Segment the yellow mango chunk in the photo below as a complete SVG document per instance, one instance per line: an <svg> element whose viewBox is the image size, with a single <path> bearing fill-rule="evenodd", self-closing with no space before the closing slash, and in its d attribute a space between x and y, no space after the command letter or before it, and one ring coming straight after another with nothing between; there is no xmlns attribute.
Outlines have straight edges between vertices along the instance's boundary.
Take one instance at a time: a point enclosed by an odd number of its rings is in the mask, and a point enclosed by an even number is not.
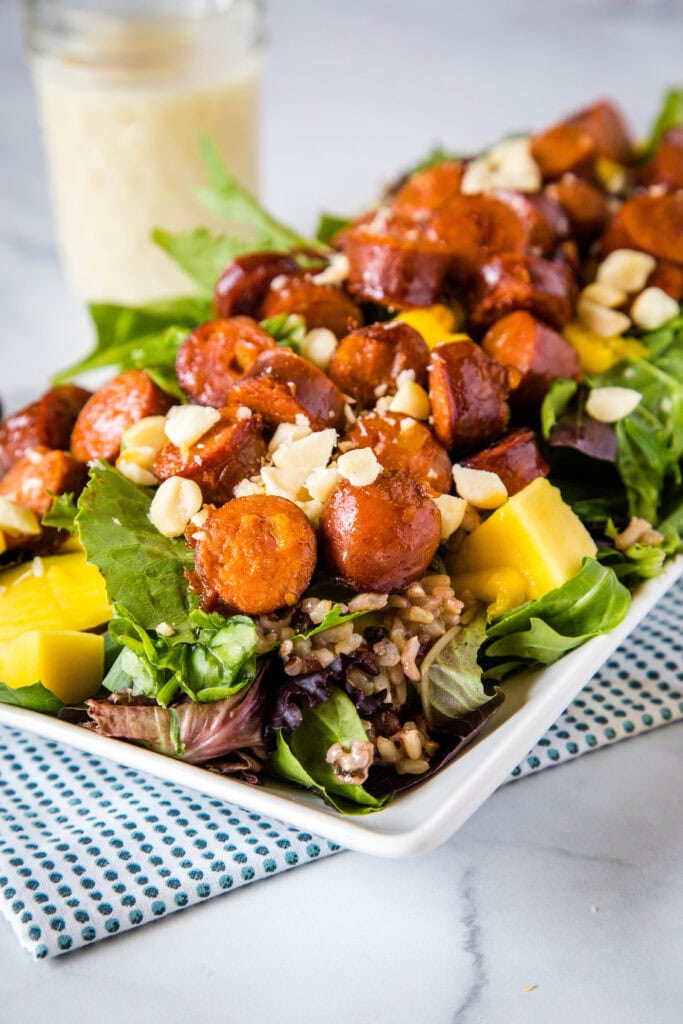
<svg viewBox="0 0 683 1024"><path fill-rule="evenodd" d="M516 570L526 582L525 599L537 599L561 585L579 572L583 558L596 556L597 548L589 533L570 507L563 500L560 491L544 478L537 478L512 497L469 535L453 555L449 569L455 580L464 574L505 567Z"/></svg>
<svg viewBox="0 0 683 1024"><path fill-rule="evenodd" d="M456 318L454 312L449 308L443 305L435 305L431 307L403 311L394 319L407 324L419 332L430 349L442 344L453 341L468 340L468 335L461 333L454 333Z"/></svg>
<svg viewBox="0 0 683 1024"><path fill-rule="evenodd" d="M583 370L589 373L600 373L605 372L624 359L641 359L648 355L648 348L636 339L618 336L602 337L577 322L570 322L564 329L563 333L574 349Z"/></svg>
<svg viewBox="0 0 683 1024"><path fill-rule="evenodd" d="M488 618L492 619L524 603L528 598L528 584L526 578L516 569L509 567L497 567L461 573L453 578L453 587L458 598L468 603L475 600L486 604Z"/></svg>
<svg viewBox="0 0 683 1024"><path fill-rule="evenodd" d="M43 631L35 630L0 643L0 680L13 688L29 686L39 682L65 703L79 703L98 692L104 675L104 636L74 631Z"/></svg>
<svg viewBox="0 0 683 1024"><path fill-rule="evenodd" d="M75 553L47 556L0 572L0 641L12 639L31 630L86 630L107 622L111 617L111 610L102 576L94 566L88 564L83 553Z"/></svg>

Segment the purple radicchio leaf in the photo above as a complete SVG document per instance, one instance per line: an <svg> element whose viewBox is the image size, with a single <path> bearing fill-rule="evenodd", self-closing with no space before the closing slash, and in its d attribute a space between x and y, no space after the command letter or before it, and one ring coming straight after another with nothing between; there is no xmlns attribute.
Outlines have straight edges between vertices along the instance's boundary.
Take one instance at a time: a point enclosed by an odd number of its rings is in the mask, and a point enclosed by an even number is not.
<svg viewBox="0 0 683 1024"><path fill-rule="evenodd" d="M379 670L374 654L366 649L360 649L347 654L341 654L326 667L296 676L285 676L278 690L270 725L273 730L285 728L294 730L301 724L303 707L313 708L328 699L331 694L330 687L334 685L344 690L353 702L360 716L365 717L376 712L386 703L387 693L386 689L367 696L349 681L348 672L353 667L357 667L369 675L376 676Z"/></svg>
<svg viewBox="0 0 683 1024"><path fill-rule="evenodd" d="M474 740L502 703L504 698L502 692L497 692L488 703L453 723L453 728L446 733L440 733L432 737L439 742L439 749L432 760L428 771L421 775L399 775L391 766L373 765L364 788L372 795L379 798L408 788L425 781L450 762L470 743Z"/></svg>
<svg viewBox="0 0 683 1024"><path fill-rule="evenodd" d="M208 703L196 703L188 699L165 709L149 698L132 696L128 691L114 693L105 700L90 699L85 702L90 720L83 726L103 735L128 740L160 753L194 764L201 764L223 758L234 751L251 748L263 749L263 715L265 702L264 677L266 667L262 667L254 682L247 688L228 698Z"/></svg>
<svg viewBox="0 0 683 1024"><path fill-rule="evenodd" d="M613 424L603 423L586 416L569 415L561 418L553 430L549 442L550 446L571 448L586 456L603 462L616 463L617 453L617 441L616 432Z"/></svg>

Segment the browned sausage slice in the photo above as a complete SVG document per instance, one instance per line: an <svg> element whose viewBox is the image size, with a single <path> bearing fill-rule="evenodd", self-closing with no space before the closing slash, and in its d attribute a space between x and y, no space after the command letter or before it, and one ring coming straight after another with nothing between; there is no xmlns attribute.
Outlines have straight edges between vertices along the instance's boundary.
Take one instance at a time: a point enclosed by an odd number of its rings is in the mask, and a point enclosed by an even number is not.
<svg viewBox="0 0 683 1024"><path fill-rule="evenodd" d="M465 340L439 346L432 351L429 372L429 389L435 435L448 450L465 451L475 449L505 431L509 418L507 376L505 370L473 341Z"/></svg>
<svg viewBox="0 0 683 1024"><path fill-rule="evenodd" d="M391 204L395 210L413 215L435 210L452 196L460 193L465 166L460 161L446 160L431 167L412 174L392 197Z"/></svg>
<svg viewBox="0 0 683 1024"><path fill-rule="evenodd" d="M381 394L395 393L397 377L405 370L413 370L418 383L426 385L429 349L421 336L415 329L404 323L395 321L374 324L354 332L343 338L333 354L327 373L342 392L354 398L361 408L372 408Z"/></svg>
<svg viewBox="0 0 683 1024"><path fill-rule="evenodd" d="M639 183L645 187L660 186L670 190L683 189L683 126L678 126L665 134L653 156L643 164L639 170L638 177Z"/></svg>
<svg viewBox="0 0 683 1024"><path fill-rule="evenodd" d="M609 218L610 212L607 198L597 187L573 174L565 174L556 182L547 187L546 194L557 202L566 213L571 226L572 233L581 244L587 244L593 241L603 230Z"/></svg>
<svg viewBox="0 0 683 1024"><path fill-rule="evenodd" d="M179 348L176 359L176 374L180 385L187 395L200 404L220 408L226 404L226 396L231 386L245 375L263 351L277 348L273 338L248 316L236 316L228 319L218 319L202 324L191 333Z"/></svg>
<svg viewBox="0 0 683 1024"><path fill-rule="evenodd" d="M269 613L279 608L295 604L310 582L316 562L316 536L304 513L293 503L281 497L257 495L235 499L210 513L200 531L192 530L188 539L195 548L195 573L191 580L201 594L204 607L213 608L222 606L252 615Z"/></svg>
<svg viewBox="0 0 683 1024"><path fill-rule="evenodd" d="M258 415L242 416L235 408L221 409L221 419L193 445L186 450L169 443L162 448L156 457L153 467L154 474L162 481L172 476L179 476L194 480L199 485L205 503L220 505L231 499L236 485L242 480L258 473L267 448L263 432L262 418Z"/></svg>
<svg viewBox="0 0 683 1024"><path fill-rule="evenodd" d="M631 248L648 253L658 258L683 264L683 191L673 193L637 195L626 201L610 222L603 237L601 247L604 254L618 248Z"/></svg>
<svg viewBox="0 0 683 1024"><path fill-rule="evenodd" d="M597 154L623 164L629 164L634 158L634 148L630 133L621 113L615 105L609 101L601 100L581 110L565 119L565 123L578 128L589 136L593 143Z"/></svg>
<svg viewBox="0 0 683 1024"><path fill-rule="evenodd" d="M341 338L351 330L362 325L363 317L359 307L341 288L331 284L317 284L309 273L301 271L296 274L274 279L271 283L265 299L263 310L266 318L272 317L282 313L297 314L303 317L308 330L324 327L332 331L337 338Z"/></svg>
<svg viewBox="0 0 683 1024"><path fill-rule="evenodd" d="M68 450L70 446L71 433L78 414L89 398L90 392L75 385L63 385L50 389L41 398L8 417L0 426L0 470L6 470L30 449L40 447Z"/></svg>
<svg viewBox="0 0 683 1024"><path fill-rule="evenodd" d="M345 480L334 490L324 511L319 534L322 553L332 576L359 591L389 592L401 589L424 575L440 543L441 521L438 509L425 490L404 472L382 472L373 483L365 486L356 486Z"/></svg>
<svg viewBox="0 0 683 1024"><path fill-rule="evenodd" d="M31 450L17 460L0 482L0 495L31 509L41 518L48 512L52 504L52 495L68 493L79 494L85 485L88 473L86 466L72 457L68 452L40 447Z"/></svg>
<svg viewBox="0 0 683 1024"><path fill-rule="evenodd" d="M509 495L515 494L537 477L547 476L549 467L538 448L533 431L528 429L520 429L511 433L501 440L463 461L463 465L472 468L496 473L504 483Z"/></svg>
<svg viewBox="0 0 683 1024"><path fill-rule="evenodd" d="M139 370L130 370L114 378L97 391L86 403L77 418L71 438L71 452L79 461L86 462L98 458L113 462L119 454L122 432L146 416L165 414L172 404L169 396L158 387L147 374Z"/></svg>
<svg viewBox="0 0 683 1024"><path fill-rule="evenodd" d="M288 349L277 349L271 352L264 352L242 380L233 385L228 396L231 404L245 406L261 414L266 423L274 425L284 422L294 422L297 415L304 414L314 430L332 427L340 431L344 424L344 397L332 381L320 370Z"/></svg>
<svg viewBox="0 0 683 1024"><path fill-rule="evenodd" d="M476 330L484 329L497 319L514 310L522 309L531 311L558 328L564 326L571 318L577 291L576 283L572 272L566 263L530 256L503 255L494 258L480 268L473 281L471 296L470 324Z"/></svg>
<svg viewBox="0 0 683 1024"><path fill-rule="evenodd" d="M453 483L451 462L446 451L426 425L403 415L389 412L383 413L371 412L359 418L355 425L346 434L341 445L344 451L354 448L371 447L384 470L401 470L427 489L440 493L449 493Z"/></svg>
<svg viewBox="0 0 683 1024"><path fill-rule="evenodd" d="M538 227L538 218L530 214L530 206L525 202L512 202L512 193L503 193L502 198L491 194L479 194L454 196L440 207L431 217L426 230L426 237L435 242L441 243L450 255L450 271L458 280L468 280L478 267L495 255L501 253L524 253L533 244Z"/></svg>
<svg viewBox="0 0 683 1024"><path fill-rule="evenodd" d="M578 126L567 124L558 124L533 137L531 143L531 154L538 165L545 180L554 180L569 172L582 175L590 173L596 156L595 144L589 135Z"/></svg>
<svg viewBox="0 0 683 1024"><path fill-rule="evenodd" d="M533 410L539 406L553 382L559 378L581 379L581 371L576 353L568 341L555 331L525 311L516 311L498 321L491 327L483 339L482 346L485 352L503 366L515 370L510 376L511 399L516 407Z"/></svg>
<svg viewBox="0 0 683 1024"><path fill-rule="evenodd" d="M261 319L263 315L263 306L266 295L273 280L279 276L292 274L298 272L299 266L293 255L265 251L250 253L236 258L223 272L219 278L215 288L215 305L219 317L224 318L240 315Z"/></svg>

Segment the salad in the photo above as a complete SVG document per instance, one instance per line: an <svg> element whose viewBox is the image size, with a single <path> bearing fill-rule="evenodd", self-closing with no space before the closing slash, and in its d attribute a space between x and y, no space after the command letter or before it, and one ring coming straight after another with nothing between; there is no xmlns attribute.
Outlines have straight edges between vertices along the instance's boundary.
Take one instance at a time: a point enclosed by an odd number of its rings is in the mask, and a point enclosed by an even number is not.
<svg viewBox="0 0 683 1024"><path fill-rule="evenodd" d="M475 157L437 151L392 184L374 207L353 218L324 214L314 239L301 236L271 216L233 179L208 141L202 144L208 179L200 197L232 225L231 233L155 231L156 241L194 282L192 295L139 307L92 305L97 344L87 357L58 375L48 393L4 420L0 433L0 701L60 717L97 732L254 783L273 776L313 790L341 813L367 813L429 776L468 744L504 701L506 677L527 666L545 665L616 625L627 615L631 589L681 551L683 505L683 92L669 93L646 144L636 147L617 107L603 100L536 134L509 136ZM79 383L92 371L107 369L110 379L92 392Z"/></svg>

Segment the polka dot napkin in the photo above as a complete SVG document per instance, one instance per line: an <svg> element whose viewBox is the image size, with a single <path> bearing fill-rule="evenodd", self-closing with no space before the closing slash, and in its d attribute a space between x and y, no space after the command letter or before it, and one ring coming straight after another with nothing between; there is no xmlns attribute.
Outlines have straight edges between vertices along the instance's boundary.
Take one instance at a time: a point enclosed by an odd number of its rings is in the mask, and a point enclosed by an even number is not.
<svg viewBox="0 0 683 1024"><path fill-rule="evenodd" d="M39 959L67 952L293 867L329 856L340 848L323 839L126 768L7 727L0 727L0 908L23 946ZM678 584L648 616L647 624L632 635L514 771L508 782L643 731L683 718L683 652L680 624L683 620L683 584Z"/></svg>

